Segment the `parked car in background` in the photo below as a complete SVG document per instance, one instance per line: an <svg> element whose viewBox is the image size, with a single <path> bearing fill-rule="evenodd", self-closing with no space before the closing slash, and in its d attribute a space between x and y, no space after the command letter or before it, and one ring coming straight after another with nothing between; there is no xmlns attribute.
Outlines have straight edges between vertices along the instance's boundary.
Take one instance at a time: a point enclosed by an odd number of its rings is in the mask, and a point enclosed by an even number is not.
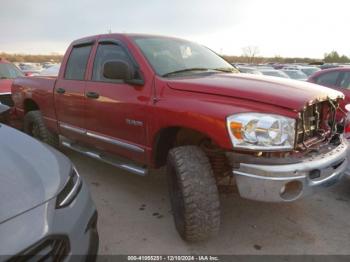
<svg viewBox="0 0 350 262"><path fill-rule="evenodd" d="M299 70L301 71L308 77L314 73L321 70L319 67L313 66L294 65L289 65L282 68L285 70Z"/></svg>
<svg viewBox="0 0 350 262"><path fill-rule="evenodd" d="M303 66L298 69L300 70L308 77L316 72L322 70L318 67L310 66Z"/></svg>
<svg viewBox="0 0 350 262"><path fill-rule="evenodd" d="M237 66L237 68L241 73L245 73L258 75L262 75L262 73L258 70L256 68L250 67Z"/></svg>
<svg viewBox="0 0 350 262"><path fill-rule="evenodd" d="M23 73L13 64L8 61L5 60L0 58L0 103L10 106L13 106L13 102L11 96L11 87L12 83L15 78L23 76Z"/></svg>
<svg viewBox="0 0 350 262"><path fill-rule="evenodd" d="M0 228L0 261L26 261L30 258L34 261L85 261L86 257L75 255L87 255L93 260L97 254L99 239L97 229L97 212L87 187L82 178L69 159L51 147L23 133L1 123L0 128ZM33 135L35 138L37 130L43 127L37 124L33 130ZM7 110L4 105L0 105L0 113Z"/></svg>
<svg viewBox="0 0 350 262"><path fill-rule="evenodd" d="M329 63L321 65L320 64L320 68L323 70L326 69L336 68L341 67L341 65L334 63L327 64Z"/></svg>
<svg viewBox="0 0 350 262"><path fill-rule="evenodd" d="M289 76L280 70L270 69L260 69L259 71L264 75L278 77L285 78L289 78Z"/></svg>
<svg viewBox="0 0 350 262"><path fill-rule="evenodd" d="M137 34L107 34L88 37L74 41L67 50L57 78L34 77L18 78L13 84L12 89L15 105L14 114L23 125L26 132L48 143L56 145L60 136L61 145L91 157L139 175L146 175L149 169L166 166L171 206L176 228L182 238L188 241L198 241L207 239L219 232L221 212L218 188L237 187L241 196L248 199L267 202L291 202L306 196L317 188L321 189L337 182L342 178L348 165L348 142L334 126L344 124L334 117L337 112L334 108L344 96L341 92L305 82L291 81L275 77L264 77L239 73L228 63L209 49L201 45L177 38Z"/></svg>
<svg viewBox="0 0 350 262"><path fill-rule="evenodd" d="M289 76L289 78L296 80L305 81L307 80L307 75L300 70L298 69L283 69L285 68L281 69L281 71L285 73L285 74Z"/></svg>
<svg viewBox="0 0 350 262"><path fill-rule="evenodd" d="M57 77L59 72L60 66L62 64L54 64L40 72L39 75L40 76L53 77Z"/></svg>
<svg viewBox="0 0 350 262"><path fill-rule="evenodd" d="M345 99L344 104L349 104L350 102L350 67L335 67L337 68L332 68L319 71L315 73L308 78L308 82L316 83L317 84L335 89L340 91L344 93L345 95Z"/></svg>
<svg viewBox="0 0 350 262"><path fill-rule="evenodd" d="M47 62L43 62L45 63L41 63L42 68L45 69L46 69L55 65L57 63Z"/></svg>
<svg viewBox="0 0 350 262"><path fill-rule="evenodd" d="M40 75L38 74L42 71L42 67L34 63L22 63L18 65L20 66L19 67L26 77L27 76L33 76Z"/></svg>

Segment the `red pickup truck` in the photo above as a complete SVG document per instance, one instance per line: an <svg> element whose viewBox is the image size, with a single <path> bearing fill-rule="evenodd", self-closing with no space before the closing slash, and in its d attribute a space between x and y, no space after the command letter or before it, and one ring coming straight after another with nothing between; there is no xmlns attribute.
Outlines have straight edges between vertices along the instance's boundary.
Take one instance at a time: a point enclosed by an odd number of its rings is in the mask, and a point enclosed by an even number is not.
<svg viewBox="0 0 350 262"><path fill-rule="evenodd" d="M44 77L20 78L13 83L12 90L16 115L22 120L25 132L54 146L61 145L137 174L145 175L150 168L156 168L166 165L170 196L176 228L183 239L191 241L203 240L218 232L220 221L219 188L237 186L241 196L248 199L271 202L288 202L296 200L317 189L334 184L347 172L347 160L348 143L343 137L345 122L336 119L338 104L343 98L343 93L313 84L269 77L240 74L228 63L210 50L198 44L176 38L131 34L109 34L89 37L74 41L65 54L58 78Z"/></svg>

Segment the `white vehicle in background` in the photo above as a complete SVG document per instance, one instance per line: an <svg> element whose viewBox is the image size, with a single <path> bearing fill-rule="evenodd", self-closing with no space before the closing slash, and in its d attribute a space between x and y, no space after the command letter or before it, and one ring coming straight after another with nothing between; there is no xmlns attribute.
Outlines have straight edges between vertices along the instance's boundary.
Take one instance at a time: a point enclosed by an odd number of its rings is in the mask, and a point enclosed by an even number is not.
<svg viewBox="0 0 350 262"><path fill-rule="evenodd" d="M240 72L241 73L253 74L258 75L262 75L262 73L260 71L253 67L240 66L236 66L237 68Z"/></svg>
<svg viewBox="0 0 350 262"><path fill-rule="evenodd" d="M289 76L280 70L270 69L260 69L259 71L264 75L278 77L285 78L289 78Z"/></svg>
<svg viewBox="0 0 350 262"><path fill-rule="evenodd" d="M39 75L39 74L43 69L40 64L34 63L20 63L19 66L20 70L24 73L25 76L34 76Z"/></svg>
<svg viewBox="0 0 350 262"><path fill-rule="evenodd" d="M303 81L307 81L308 78L307 75L300 70L298 69L293 69L283 68L281 71L288 75L291 79Z"/></svg>
<svg viewBox="0 0 350 262"><path fill-rule="evenodd" d="M39 73L39 76L53 77L57 77L58 75L61 64L55 64L45 69Z"/></svg>
<svg viewBox="0 0 350 262"><path fill-rule="evenodd" d="M304 73L307 77L311 76L312 74L322 69L318 68L320 67L312 66L307 66L295 65L291 65L293 66L289 66L283 67L283 70L299 70Z"/></svg>

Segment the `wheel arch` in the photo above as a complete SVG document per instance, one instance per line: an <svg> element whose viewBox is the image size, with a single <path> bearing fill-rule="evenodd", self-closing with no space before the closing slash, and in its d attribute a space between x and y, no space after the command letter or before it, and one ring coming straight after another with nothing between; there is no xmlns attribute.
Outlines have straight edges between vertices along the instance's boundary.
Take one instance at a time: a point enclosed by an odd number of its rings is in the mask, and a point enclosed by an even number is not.
<svg viewBox="0 0 350 262"><path fill-rule="evenodd" d="M40 110L40 108L38 104L32 99L28 98L26 98L23 102L23 106L24 112L25 114L31 111Z"/></svg>
<svg viewBox="0 0 350 262"><path fill-rule="evenodd" d="M209 135L199 130L182 126L169 126L163 128L158 131L154 137L153 142L153 147L152 160L154 167L158 168L166 164L166 161L169 150L176 146L189 145L199 145L201 141L205 139L209 139L216 143L215 139L214 139Z"/></svg>

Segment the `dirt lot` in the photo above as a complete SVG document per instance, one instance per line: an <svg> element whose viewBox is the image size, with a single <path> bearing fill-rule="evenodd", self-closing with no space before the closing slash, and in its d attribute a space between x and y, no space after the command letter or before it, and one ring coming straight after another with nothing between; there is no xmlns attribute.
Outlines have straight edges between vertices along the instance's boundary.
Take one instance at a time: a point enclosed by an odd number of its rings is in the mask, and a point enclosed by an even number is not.
<svg viewBox="0 0 350 262"><path fill-rule="evenodd" d="M175 230L170 209L165 176L160 172L155 172L146 177L142 177L121 171L111 166L91 159L71 151L64 150L66 154L74 162L90 188L99 213L100 254L252 254L350 254L350 179L346 179L340 184L306 199L290 204L271 204L255 202L242 199L236 193L221 196L222 210L222 223L220 235L208 242L197 244L188 244L181 240Z"/></svg>

